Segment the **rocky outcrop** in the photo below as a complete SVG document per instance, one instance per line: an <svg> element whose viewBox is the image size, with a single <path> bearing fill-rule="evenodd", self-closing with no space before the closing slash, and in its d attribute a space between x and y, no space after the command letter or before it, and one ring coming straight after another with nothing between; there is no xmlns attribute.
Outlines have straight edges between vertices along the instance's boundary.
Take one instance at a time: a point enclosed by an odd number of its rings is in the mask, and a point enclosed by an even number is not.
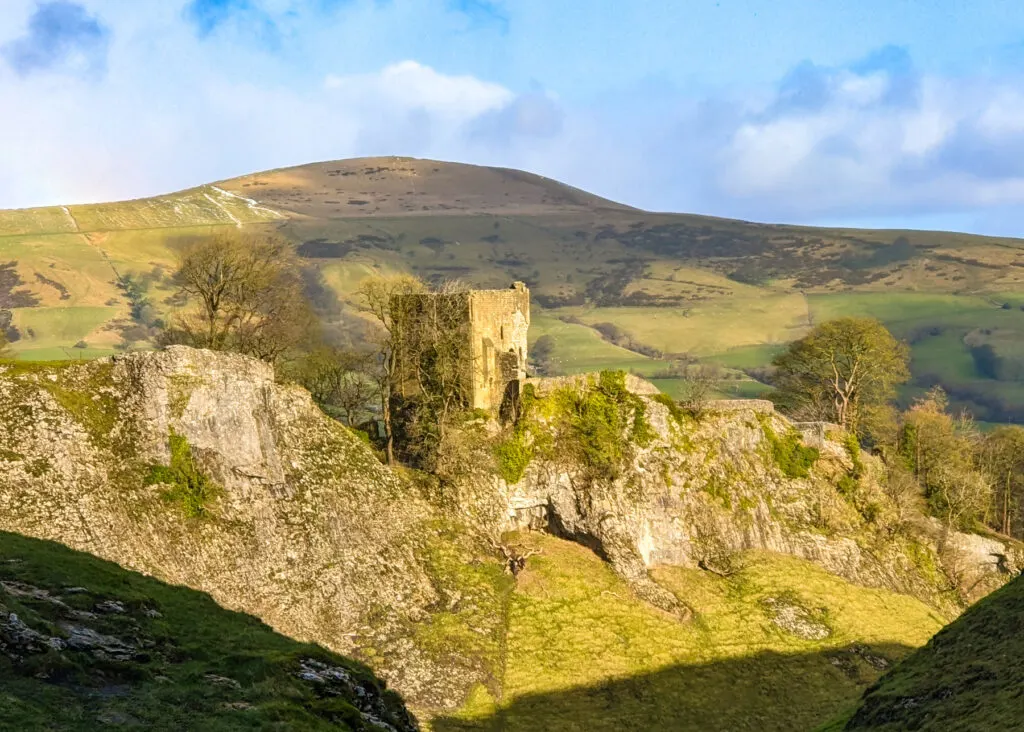
<svg viewBox="0 0 1024 732"><path fill-rule="evenodd" d="M380 637L401 636L408 624L423 620L438 596L418 555L427 534L421 525L432 513L417 491L384 466L356 436L321 413L304 390L277 384L270 366L243 356L174 347L158 353L136 353L98 362L60 366L0 365L0 529L55 541L172 582L208 592L224 607L254 614L283 634L358 656L364 648L388 645ZM464 682L410 646L391 656L378 652L379 668L408 695L423 703L457 703Z"/></svg>
<svg viewBox="0 0 1024 732"><path fill-rule="evenodd" d="M255 615L281 633L363 659L418 709L449 709L462 703L473 684L484 683L499 698L505 583L487 542L506 529L542 528L592 547L629 581L638 596L682 619L690 614L685 601L651 580L648 569L662 563L730 574L744 549L761 549L803 557L857 583L892 588L947 606L945 556L954 551L962 586L979 595L998 585L1020 565L1014 548L992 539L950 534L919 527L895 534L871 458L851 456L825 427L806 428L804 438L767 403L713 403L697 421L638 377L585 376L526 384L521 422L504 430L493 420L469 422L460 449L438 464L458 466L438 482L390 470L349 430L323 415L302 389L277 383L269 366L242 356L174 347L155 353L135 353L86 364L0 364L0 529L56 541L170 582L208 592L223 606ZM0 619L8 636L44 646L54 635L31 637L7 614ZM345 681L328 668L309 666L308 673L331 683ZM814 438L818 453L811 455L804 443Z"/></svg>
<svg viewBox="0 0 1024 732"><path fill-rule="evenodd" d="M645 597L665 609L677 611L676 599L653 586L646 569L658 565L696 566L728 574L733 557L748 549L766 550L807 559L852 582L907 593L953 610L953 590L960 590L963 601L971 601L1004 583L1024 562L1016 543L940 530L936 524L896 526L891 503L880 487L882 466L870 456L851 455L833 426L816 423L793 425L763 400L711 402L698 421L657 396L656 388L631 375L624 380L633 412L646 422L653 437L641 445L634 436L624 453L626 463L613 480L599 479L556 437L554 445L538 451L518 482L496 481L495 500L506 504L508 526L542 527L593 546ZM572 430L581 405L563 390L582 394L602 388L593 376L531 381L535 399L524 418L535 422L527 440L547 440L547 433ZM792 465L790 452L804 450L810 466ZM566 419L555 413L567 405L577 412ZM585 434L573 434L566 439L588 439Z"/></svg>

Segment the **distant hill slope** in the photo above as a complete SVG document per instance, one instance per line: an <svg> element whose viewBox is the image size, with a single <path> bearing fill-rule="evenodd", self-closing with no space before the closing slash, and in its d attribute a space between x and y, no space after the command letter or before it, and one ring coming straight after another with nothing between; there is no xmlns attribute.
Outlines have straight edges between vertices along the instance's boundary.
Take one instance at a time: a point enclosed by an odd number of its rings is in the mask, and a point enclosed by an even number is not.
<svg viewBox="0 0 1024 732"><path fill-rule="evenodd" d="M270 208L302 216L331 219L356 217L453 214L528 215L547 213L564 213L568 210L593 211L637 211L629 207L543 177L518 170L399 157L353 159L311 164L258 173L220 182L217 187L241 196L254 197Z"/></svg>
<svg viewBox="0 0 1024 732"><path fill-rule="evenodd" d="M366 667L314 645L297 642L276 633L254 617L225 610L204 593L169 585L57 544L0 531L0 730L92 730L116 726L133 729L220 731L254 729L379 731L376 720L402 732L416 729L397 694L387 691Z"/></svg>
<svg viewBox="0 0 1024 732"><path fill-rule="evenodd" d="M859 706L846 722L829 726L830 730L941 730L945 732L995 730L1024 730L1024 578L1020 578L983 599L931 639L925 647L913 653L866 691Z"/></svg>
<svg viewBox="0 0 1024 732"><path fill-rule="evenodd" d="M20 339L13 346L23 359L90 357L110 353L121 343L145 347L149 334L117 281L126 275L148 275L150 313L171 314L169 274L179 243L229 226L276 230L294 242L303 258L346 300L359 280L372 272L411 271L429 279L459 279L490 288L521 279L530 285L535 307L533 338L550 333L556 340L554 362L570 373L600 366L631 368L647 376L663 375L657 384L672 393L681 383L668 372L669 362L684 354L746 371L765 364L778 349L822 320L843 315L876 316L913 347L915 382L904 397L938 383L952 393L954 406L970 408L980 420L1024 422L1024 241L941 232L833 229L761 224L686 214L654 213L634 209L539 176L515 170L406 158L387 157L325 162L253 174L146 200L0 212L0 312L0 324ZM765 388L735 371L720 386L725 394L751 394ZM998 358L979 363L975 355L988 344ZM608 322L620 329L614 340L609 334Z"/></svg>

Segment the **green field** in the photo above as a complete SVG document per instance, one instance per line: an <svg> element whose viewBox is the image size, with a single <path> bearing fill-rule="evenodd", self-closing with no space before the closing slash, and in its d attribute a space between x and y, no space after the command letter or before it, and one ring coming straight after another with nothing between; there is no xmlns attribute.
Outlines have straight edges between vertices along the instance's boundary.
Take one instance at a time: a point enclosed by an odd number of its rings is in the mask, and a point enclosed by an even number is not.
<svg viewBox="0 0 1024 732"><path fill-rule="evenodd" d="M756 297L722 298L684 308L656 307L621 307L565 308L555 311L560 315L577 317L589 324L612 322L629 333L638 341L666 353L708 356L739 347L788 342L805 331L808 318L806 301L801 295L765 293Z"/></svg>
<svg viewBox="0 0 1024 732"><path fill-rule="evenodd" d="M14 324L23 334L23 338L12 345L17 354L48 352L52 353L56 349L80 350L71 348L82 339L94 346L102 342L113 344L114 340L111 333L99 329L121 311L116 307L37 307L14 310Z"/></svg>
<svg viewBox="0 0 1024 732"><path fill-rule="evenodd" d="M650 375L669 366L669 361L653 359L605 341L597 331L583 325L563 322L552 315L541 312L533 312L531 319L529 337L531 346L542 335L550 335L555 341L553 362L560 372L570 374L606 370L623 370L645 375Z"/></svg>
<svg viewBox="0 0 1024 732"><path fill-rule="evenodd" d="M755 224L683 214L657 214L625 208L539 178L471 166L392 158L369 161L338 161L267 172L150 199L64 208L0 211L0 263L15 262L19 281L0 286L0 309L13 292L30 291L43 311L32 315L22 306L13 318L18 329L34 329L14 345L21 358L48 358L84 339L92 349L76 355L105 354L118 343L130 313L116 282L120 275L171 271L179 244L229 226L288 237L350 307L360 280L371 274L410 272L432 281L457 279L479 287L504 287L516 279L528 283L533 301L532 340L546 333L556 338L555 366L567 373L614 367L651 375L664 371L669 360L694 357L733 369L758 368L815 324L844 315L876 317L912 346L914 381L904 394L939 382L951 392L955 403L990 421L1024 421L1024 403L1018 383L1024 374L1024 247L1020 240L941 232L828 229ZM603 341L590 325L613 322L638 346L662 352L663 359L653 359ZM991 344L1003 365L998 380L977 373L970 347ZM720 386L725 395L750 395L762 391L755 383L726 379ZM166 318L169 283L161 279L151 294L151 304ZM680 394L680 382L658 382L670 393ZM61 308L82 309L79 315L58 314ZM582 326L559 321L578 317Z"/></svg>
<svg viewBox="0 0 1024 732"><path fill-rule="evenodd" d="M432 722L434 732L559 730L563 732L617 732L621 730L809 730L849 706L880 671L864 660L866 654L893 661L921 646L945 621L917 600L885 591L855 587L802 560L764 554L747 555L745 570L727 580L699 570L664 568L654 570L658 580L695 609L697 620L686 625L634 598L625 582L587 548L554 538L534 534L526 538L543 552L530 559L509 600L501 699L480 687L460 714ZM795 606L811 608L829 629L827 638L806 641L772 624L767 598L785 598Z"/></svg>

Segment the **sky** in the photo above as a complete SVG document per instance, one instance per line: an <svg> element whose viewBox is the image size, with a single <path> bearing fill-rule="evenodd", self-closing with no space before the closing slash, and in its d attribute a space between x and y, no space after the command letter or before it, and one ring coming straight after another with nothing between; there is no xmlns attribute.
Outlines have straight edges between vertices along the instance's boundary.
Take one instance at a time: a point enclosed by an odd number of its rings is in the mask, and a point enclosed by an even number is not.
<svg viewBox="0 0 1024 732"><path fill-rule="evenodd" d="M641 208L782 223L954 230L1024 237L1024 3L1019 0L353 0L0 0L0 209L145 197L270 168L358 156L402 155L526 169Z"/></svg>

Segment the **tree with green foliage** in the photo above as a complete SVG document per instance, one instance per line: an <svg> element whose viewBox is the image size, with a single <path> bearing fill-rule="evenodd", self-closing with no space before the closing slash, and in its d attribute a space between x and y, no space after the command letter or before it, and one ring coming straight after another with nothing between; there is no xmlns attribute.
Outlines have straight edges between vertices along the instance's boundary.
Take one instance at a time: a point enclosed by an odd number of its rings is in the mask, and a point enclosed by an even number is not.
<svg viewBox="0 0 1024 732"><path fill-rule="evenodd" d="M1002 426L985 436L981 446L981 462L993 485L993 527L1004 534L1018 538L1024 538L1024 428L1017 426Z"/></svg>
<svg viewBox="0 0 1024 732"><path fill-rule="evenodd" d="M306 340L314 328L315 322L310 305L304 293L301 271L291 246L278 236L242 233L234 230L191 243L180 252L174 280L187 300L195 305L195 309L177 317L160 340L164 344L179 343L217 350L233 350L273 362Z"/></svg>
<svg viewBox="0 0 1024 732"><path fill-rule="evenodd" d="M966 415L955 418L947 412L948 402L944 392L938 387L917 400L903 416L898 453L917 479L931 512L942 519L948 528L971 529L987 518L992 494L991 482L976 460L980 439L972 420Z"/></svg>
<svg viewBox="0 0 1024 732"><path fill-rule="evenodd" d="M821 323L807 335L794 343L774 360L776 399L783 408L795 417L808 420L833 422L856 434L862 434L864 430L863 417L868 409L889 403L895 396L895 387L909 379L908 363L909 355L907 345L897 341L879 321L869 318L846 317Z"/></svg>

